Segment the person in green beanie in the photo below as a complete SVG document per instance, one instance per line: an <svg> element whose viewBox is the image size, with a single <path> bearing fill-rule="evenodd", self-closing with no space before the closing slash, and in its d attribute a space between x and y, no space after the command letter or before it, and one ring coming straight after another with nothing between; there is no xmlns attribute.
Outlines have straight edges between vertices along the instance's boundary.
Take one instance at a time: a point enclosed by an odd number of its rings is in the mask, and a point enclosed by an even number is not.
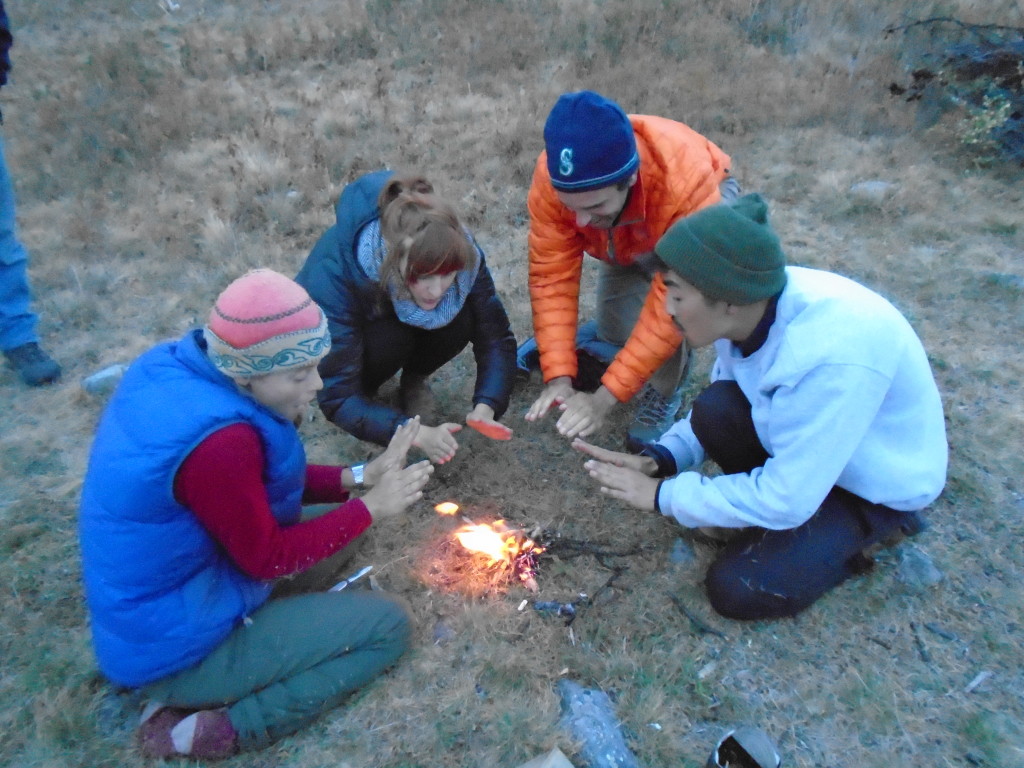
<svg viewBox="0 0 1024 768"><path fill-rule="evenodd" d="M870 566L872 552L925 528L920 511L937 498L945 483L948 451L941 400L923 345L906 319L884 297L845 277L819 270L788 266L762 197L748 194L731 205L718 204L678 221L656 244L667 288L666 309L694 348L713 345L717 354L709 385L695 400L689 413L639 456L610 451L576 438L573 446L589 457L584 466L605 494L636 507L671 517L687 528L732 529L704 580L711 604L723 616L739 619L767 619L795 615L834 587ZM723 472L713 477L698 472L706 458L716 462Z"/></svg>

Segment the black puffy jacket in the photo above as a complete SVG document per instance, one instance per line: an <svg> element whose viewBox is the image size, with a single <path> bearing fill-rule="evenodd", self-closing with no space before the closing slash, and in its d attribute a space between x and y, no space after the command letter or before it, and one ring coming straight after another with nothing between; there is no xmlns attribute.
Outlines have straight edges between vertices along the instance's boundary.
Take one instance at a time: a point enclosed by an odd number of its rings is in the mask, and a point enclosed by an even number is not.
<svg viewBox="0 0 1024 768"><path fill-rule="evenodd" d="M390 299L382 294L379 282L369 279L357 260L356 247L360 230L380 215L377 205L379 193L393 172L381 171L365 175L345 187L336 208L337 222L318 241L296 278L327 314L333 347L318 367L325 384L318 397L321 409L328 419L357 438L385 445L399 425L408 419L406 415L376 400L363 389L362 370L365 347L373 343L374 323L382 319L394 320L395 312ZM486 403L494 409L496 419L507 409L514 379L516 344L506 312L498 296L482 251L477 247L480 263L477 278L465 304L473 314L473 350L478 370L472 404Z"/></svg>

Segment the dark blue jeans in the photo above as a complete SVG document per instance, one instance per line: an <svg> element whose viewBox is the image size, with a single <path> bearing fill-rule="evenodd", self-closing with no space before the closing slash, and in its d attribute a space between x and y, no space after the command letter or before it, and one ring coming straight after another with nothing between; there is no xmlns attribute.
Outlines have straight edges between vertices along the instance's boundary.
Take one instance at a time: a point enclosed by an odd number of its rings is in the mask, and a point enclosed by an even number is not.
<svg viewBox="0 0 1024 768"><path fill-rule="evenodd" d="M793 616L851 576L867 569L872 563L865 550L899 536L919 532L924 525L917 513L902 512L869 502L839 487L834 487L813 516L804 524L789 530L745 529L727 543L708 570L705 581L710 602L717 612L728 618L754 620ZM708 455L727 474L747 473L764 464L769 456L759 441L752 420L750 403L734 381L718 381L706 388L692 405L691 426Z"/></svg>

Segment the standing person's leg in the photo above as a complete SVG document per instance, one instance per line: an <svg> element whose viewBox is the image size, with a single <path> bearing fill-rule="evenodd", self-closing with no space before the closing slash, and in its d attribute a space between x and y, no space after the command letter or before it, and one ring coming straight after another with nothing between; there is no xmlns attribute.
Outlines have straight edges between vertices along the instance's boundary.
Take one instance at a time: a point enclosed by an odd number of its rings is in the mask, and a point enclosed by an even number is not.
<svg viewBox="0 0 1024 768"><path fill-rule="evenodd" d="M406 650L411 629L408 613L395 598L359 590L310 594L270 601L254 613L247 622L234 630L217 649L196 666L144 688L146 697L176 708L207 711L227 706L226 715L236 735L239 750L259 749L304 727L389 668Z"/></svg>
<svg viewBox="0 0 1024 768"><path fill-rule="evenodd" d="M32 296L27 273L28 259L26 250L16 235L15 201L13 187L5 161L3 143L0 139L0 348L25 382L33 386L56 380L60 375L60 367L39 347L36 329L38 318L31 308Z"/></svg>
<svg viewBox="0 0 1024 768"><path fill-rule="evenodd" d="M599 267L597 291L597 323L599 340L621 348L627 341L637 322L655 272L656 262L653 253L639 258L633 265L626 267L603 263ZM690 359L689 348L685 342L658 368L638 395L634 419L627 433L627 450L638 451L661 436L673 423L682 403L682 390Z"/></svg>
<svg viewBox="0 0 1024 768"><path fill-rule="evenodd" d="M36 332L37 317L31 308L32 297L27 274L27 251L18 239L15 230L15 203L12 185L2 153L2 144L0 144L0 349L6 351L30 342L39 341Z"/></svg>

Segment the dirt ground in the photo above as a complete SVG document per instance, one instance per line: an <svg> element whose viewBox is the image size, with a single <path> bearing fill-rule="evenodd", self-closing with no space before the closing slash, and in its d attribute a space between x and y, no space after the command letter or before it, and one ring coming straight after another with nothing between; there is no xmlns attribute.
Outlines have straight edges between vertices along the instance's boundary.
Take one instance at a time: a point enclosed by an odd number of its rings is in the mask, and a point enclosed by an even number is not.
<svg viewBox="0 0 1024 768"><path fill-rule="evenodd" d="M417 622L413 649L394 670L301 733L226 765L250 768L389 768L514 766L555 746L574 758L578 747L559 725L558 679L569 679L610 692L629 744L643 766L699 766L726 728L749 722L772 734L788 766L803 768L1023 768L1024 486L1023 484L1024 190L1020 170L979 157L961 144L963 112L952 103L926 120L916 105L889 97L890 83L908 78L908 39L884 34L884 26L930 10L957 12L981 23L1019 19L1018 3L819 2L718 0L686 8L653 0L264 2L102 0L4 3L17 26L14 79L2 91L6 156L17 186L19 232L29 248L42 339L65 367L59 385L29 390L0 365L0 764L29 768L111 768L143 764L131 738L138 701L111 688L97 673L81 589L76 530L78 499L94 429L105 400L82 391L81 380L202 322L219 290L251 267L268 266L293 275L332 217L343 184L379 167L422 168L455 205L481 244L519 340L532 332L526 278L527 190L546 112L561 92L594 87L632 110L682 119L729 151L742 186L766 197L790 263L838 271L884 294L906 314L926 345L943 399L950 442L950 481L929 512L930 528L793 620L744 624L718 618L708 608L701 580L715 549L670 521L603 499L550 421L529 425L521 418L541 383L522 384L505 419L516 435L503 444L463 431L456 460L438 468L423 500L403 519L376 524L346 562L320 578L318 587L371 564L374 584L404 596ZM522 587L458 590L430 577L457 523L432 511L440 501L454 501L474 521L504 518L545 543L534 595ZM313 462L354 462L375 452L317 417L302 429ZM458 422L468 413L474 366L467 351L432 382L445 415ZM899 578L915 551L928 556L943 577L922 590ZM596 443L620 448L630 409L623 406ZM533 601L577 604L575 621L533 609ZM711 357L702 353L691 376L690 398L706 379ZM878 200L852 192L861 181L887 184ZM581 311L590 313L594 280L588 262Z"/></svg>

